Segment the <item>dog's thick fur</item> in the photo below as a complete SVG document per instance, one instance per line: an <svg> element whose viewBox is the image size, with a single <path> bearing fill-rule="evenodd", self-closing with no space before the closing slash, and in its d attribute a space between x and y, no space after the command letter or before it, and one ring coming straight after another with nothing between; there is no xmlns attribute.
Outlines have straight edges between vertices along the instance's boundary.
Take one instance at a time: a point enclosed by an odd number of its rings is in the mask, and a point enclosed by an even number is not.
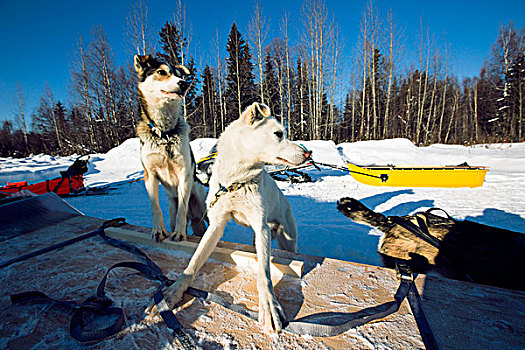
<svg viewBox="0 0 525 350"><path fill-rule="evenodd" d="M231 219L243 226L251 227L254 231L258 265L257 283L259 296L259 320L267 331L281 329L285 317L282 309L275 297L270 276L270 255L272 234L274 235L280 248L293 252L297 251L297 226L289 203L274 181L263 168L266 163L297 166L307 160L304 149L286 139L283 126L270 116L269 108L263 104L254 103L244 111L240 118L228 126L219 139L217 158L213 166L209 193L207 198L209 226L188 266L166 293L168 302L171 307L182 298L183 293L192 282L196 274L209 256L222 236L226 223ZM224 191L232 186L236 188L231 191Z"/></svg>
<svg viewBox="0 0 525 350"><path fill-rule="evenodd" d="M160 62L150 56L137 56L133 57L135 68L138 74L138 84L137 88L140 111L142 120L137 127L137 134L140 139L141 146L140 155L144 170L144 180L150 202L152 217L152 237L158 241L169 236L175 240L186 239L187 222L190 220L194 235L202 235L206 228L204 223L206 190L201 184L194 181L195 164L189 143L189 126L186 122L183 115L183 98L188 86L186 79L189 74L188 68L181 66L172 67L165 63ZM159 181L168 195L169 218L172 234L167 233L159 203Z"/></svg>
<svg viewBox="0 0 525 350"><path fill-rule="evenodd" d="M461 221L427 212L401 217L418 225L416 217L423 221L430 235L438 239L440 243L438 249L386 216L371 210L354 198L342 198L338 203L338 210L346 216L358 223L366 224L377 228L384 233L380 240L378 250L383 256L385 265L389 266L393 265L393 259L399 259L406 260L415 272L425 272L434 271L446 277L513 289L525 290L525 281L521 278L525 264L525 235L520 233L481 224L467 220Z"/></svg>

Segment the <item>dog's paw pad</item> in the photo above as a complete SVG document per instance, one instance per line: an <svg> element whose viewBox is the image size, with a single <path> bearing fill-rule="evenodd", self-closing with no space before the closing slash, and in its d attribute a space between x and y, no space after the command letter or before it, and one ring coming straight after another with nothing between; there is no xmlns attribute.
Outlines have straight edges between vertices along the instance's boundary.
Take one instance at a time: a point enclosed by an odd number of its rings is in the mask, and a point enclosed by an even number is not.
<svg viewBox="0 0 525 350"><path fill-rule="evenodd" d="M168 237L169 237L169 234L167 232L163 231L152 231L152 240L153 238L156 242L160 242L162 241Z"/></svg>
<svg viewBox="0 0 525 350"><path fill-rule="evenodd" d="M175 233L170 236L170 240L178 242L179 241L186 241L187 239L187 238L185 234L179 234Z"/></svg>

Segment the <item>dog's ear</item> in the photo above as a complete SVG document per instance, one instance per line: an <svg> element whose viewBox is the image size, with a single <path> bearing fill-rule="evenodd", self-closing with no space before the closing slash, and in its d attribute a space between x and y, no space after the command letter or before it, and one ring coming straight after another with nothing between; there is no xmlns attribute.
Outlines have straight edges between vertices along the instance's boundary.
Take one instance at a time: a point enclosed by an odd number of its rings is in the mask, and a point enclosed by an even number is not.
<svg viewBox="0 0 525 350"><path fill-rule="evenodd" d="M139 55L135 55L134 58L134 66L136 70L139 74L145 71L148 66L148 63L146 63L150 60L151 56L149 55L143 55L145 56Z"/></svg>
<svg viewBox="0 0 525 350"><path fill-rule="evenodd" d="M256 122L264 119L271 116L270 110L268 106L255 102L246 109L242 114L240 118L243 122L249 125L253 125Z"/></svg>

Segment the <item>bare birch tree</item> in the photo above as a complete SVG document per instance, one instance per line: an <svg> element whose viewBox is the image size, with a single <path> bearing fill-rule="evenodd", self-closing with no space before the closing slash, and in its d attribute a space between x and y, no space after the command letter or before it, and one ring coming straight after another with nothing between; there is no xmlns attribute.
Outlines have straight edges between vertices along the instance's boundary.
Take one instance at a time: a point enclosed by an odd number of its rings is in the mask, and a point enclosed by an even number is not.
<svg viewBox="0 0 525 350"><path fill-rule="evenodd" d="M179 31L181 39L175 44L179 45L178 50L181 60L180 64L187 66L190 56L189 52L193 36L192 26L188 21L186 15L186 7L182 0L178 0L177 4L177 8L174 14L174 22ZM188 119L187 103L186 99L187 95L183 98L184 104L184 116ZM189 88L188 91L195 90L196 79L193 79Z"/></svg>
<svg viewBox="0 0 525 350"><path fill-rule="evenodd" d="M63 152L62 130L56 114L55 106L56 102L55 101L54 96L48 84L46 82L45 91L45 97L50 108L49 109L50 117L56 138L57 143L60 154L64 153Z"/></svg>
<svg viewBox="0 0 525 350"><path fill-rule="evenodd" d="M16 96L16 102L17 110L15 114L21 125L22 129L22 134L24 143L25 151L28 152L28 140L26 122L26 100L22 90L21 84L18 81L17 85Z"/></svg>
<svg viewBox="0 0 525 350"><path fill-rule="evenodd" d="M442 133L445 113L446 107L447 92L448 84L447 82L448 78L448 58L449 60L448 49L446 45L445 44L444 53L444 57L445 61L444 70L445 68L444 78L443 91L441 99L442 103L441 110L441 114L440 114L438 130L437 132L438 142L442 142Z"/></svg>
<svg viewBox="0 0 525 350"><path fill-rule="evenodd" d="M96 145L95 129L93 122L93 109L90 91L92 83L91 82L90 72L88 72L88 67L87 57L84 48L82 37L80 36L77 40L77 51L72 64L71 77L71 84L73 95L86 122L89 141L89 148L93 149Z"/></svg>
<svg viewBox="0 0 525 350"><path fill-rule="evenodd" d="M225 86L224 67L223 61L221 57L220 42L219 30L216 27L216 36L215 41L211 44L214 46L216 54L215 58L216 62L217 74L216 73L217 81L218 100L219 105L220 125L220 132L224 131L226 124L225 126L226 107L224 93ZM216 132L216 137L218 136Z"/></svg>
<svg viewBox="0 0 525 350"><path fill-rule="evenodd" d="M126 34L125 36L128 42L132 54L144 55L149 54L155 51L155 41L153 38L153 28L149 26L148 17L148 8L145 0L135 0L131 6L129 12L126 17L126 26L125 30Z"/></svg>
<svg viewBox="0 0 525 350"><path fill-rule="evenodd" d="M303 3L302 16L304 29L304 34L302 39L305 49L309 72L309 86L311 102L310 104L311 132L312 139L320 139L322 136L322 123L328 121L323 121L323 99L325 92L327 57L331 51L330 46L334 40L334 21L328 17L328 13L323 0L307 0Z"/></svg>
<svg viewBox="0 0 525 350"><path fill-rule="evenodd" d="M358 139L363 139L369 135L369 117L365 121L365 116L367 101L367 80L369 76L369 64L370 48L369 35L370 27L367 8L365 6L360 24L360 36L357 45L357 52L356 56L362 58L362 61L358 61L358 64L361 65L361 89L362 87L361 98L360 125L358 135Z"/></svg>
<svg viewBox="0 0 525 350"><path fill-rule="evenodd" d="M393 12L390 10L387 15L387 27L388 49L388 58L386 61L386 67L388 76L387 81L387 87L382 137L390 137L389 130L391 128L392 120L391 111L392 91L392 87L396 65L402 60L403 46L403 34L395 20Z"/></svg>
<svg viewBox="0 0 525 350"><path fill-rule="evenodd" d="M337 117L335 108L336 104L337 89L340 81L339 68L342 52L344 48L344 44L341 38L340 29L338 25L334 21L333 41L331 46L332 50L331 56L332 58L331 67L330 84L329 117L329 127L330 125L329 138L334 141L335 135L335 129L336 127L335 122Z"/></svg>
<svg viewBox="0 0 525 350"><path fill-rule="evenodd" d="M116 145L120 144L121 140L119 136L120 130L119 126L119 121L117 117L117 104L116 87L114 73L114 69L112 61L112 52L103 29L99 26L94 26L93 33L94 40L90 45L91 54L89 55L90 65L93 69L95 83L99 88L98 92L100 97L100 106L104 111L104 117L106 124L106 132L110 137L108 140L111 144Z"/></svg>
<svg viewBox="0 0 525 350"><path fill-rule="evenodd" d="M424 38L422 19L420 19L420 26L419 55L419 63L418 86L418 106L415 129L415 144L420 144L420 137L425 109L425 105L427 97L430 56L430 36L428 27L426 31L426 42Z"/></svg>
<svg viewBox="0 0 525 350"><path fill-rule="evenodd" d="M259 86L259 91L260 101L264 103L263 70L264 52L263 53L264 44L269 28L266 17L264 17L258 0L255 0L254 11L251 17L247 32L247 36L252 45L255 49L255 60L257 67Z"/></svg>
<svg viewBox="0 0 525 350"><path fill-rule="evenodd" d="M288 32L288 14L285 12L282 17L280 28L282 34L284 38L285 62L285 68L286 90L286 112L288 124L288 135L293 138L294 133L293 130L295 126L292 119L291 115L292 109L292 100L291 77L291 67L290 48Z"/></svg>

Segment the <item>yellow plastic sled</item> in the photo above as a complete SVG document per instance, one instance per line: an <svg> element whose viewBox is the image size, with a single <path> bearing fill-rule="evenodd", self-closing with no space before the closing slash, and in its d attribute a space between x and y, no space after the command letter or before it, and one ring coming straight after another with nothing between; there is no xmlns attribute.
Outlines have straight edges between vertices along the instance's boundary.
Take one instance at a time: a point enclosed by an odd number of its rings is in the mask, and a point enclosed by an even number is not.
<svg viewBox="0 0 525 350"><path fill-rule="evenodd" d="M480 166L473 167L468 165L450 166L412 165L359 166L351 163L346 164L353 178L362 183L375 186L410 187L478 187L483 185L486 173L490 170L486 167Z"/></svg>

